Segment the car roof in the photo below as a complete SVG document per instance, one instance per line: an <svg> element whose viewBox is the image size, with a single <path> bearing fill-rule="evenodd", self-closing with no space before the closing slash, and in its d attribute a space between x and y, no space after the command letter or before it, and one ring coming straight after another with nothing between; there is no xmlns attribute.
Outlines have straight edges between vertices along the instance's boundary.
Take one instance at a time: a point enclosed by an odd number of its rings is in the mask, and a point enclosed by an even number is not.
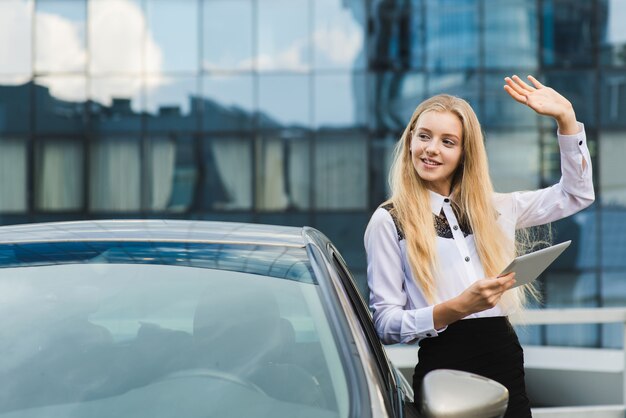
<svg viewBox="0 0 626 418"><path fill-rule="evenodd" d="M83 221L40 223L4 226L0 227L0 243L52 242L65 241L154 241L199 242L269 245L296 247L303 247L307 244L303 234L304 228L246 223L185 220L89 220Z"/></svg>

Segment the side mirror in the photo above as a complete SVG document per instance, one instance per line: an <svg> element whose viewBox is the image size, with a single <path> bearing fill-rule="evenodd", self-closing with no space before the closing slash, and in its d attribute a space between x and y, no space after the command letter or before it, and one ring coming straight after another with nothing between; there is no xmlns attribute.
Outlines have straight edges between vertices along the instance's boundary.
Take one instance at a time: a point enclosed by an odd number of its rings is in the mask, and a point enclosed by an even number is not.
<svg viewBox="0 0 626 418"><path fill-rule="evenodd" d="M507 409L509 394L507 389L499 383L487 378L474 374L453 370L442 369L429 372L424 378L421 391L422 399L422 411L424 416L432 418L498 418L503 416Z"/></svg>

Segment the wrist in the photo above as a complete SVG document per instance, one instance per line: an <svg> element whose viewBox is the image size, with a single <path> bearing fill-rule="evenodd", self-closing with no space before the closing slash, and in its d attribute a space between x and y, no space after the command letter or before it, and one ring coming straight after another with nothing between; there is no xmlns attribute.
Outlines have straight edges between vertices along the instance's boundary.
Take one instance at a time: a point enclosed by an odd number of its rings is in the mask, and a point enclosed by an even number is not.
<svg viewBox="0 0 626 418"><path fill-rule="evenodd" d="M468 312L459 296L457 297L441 303L434 306L433 313L433 320L435 329L440 329L469 315L472 312Z"/></svg>
<svg viewBox="0 0 626 418"><path fill-rule="evenodd" d="M559 133L563 135L573 135L579 132L578 124L574 110L571 107L569 110L564 112L555 118L557 123Z"/></svg>

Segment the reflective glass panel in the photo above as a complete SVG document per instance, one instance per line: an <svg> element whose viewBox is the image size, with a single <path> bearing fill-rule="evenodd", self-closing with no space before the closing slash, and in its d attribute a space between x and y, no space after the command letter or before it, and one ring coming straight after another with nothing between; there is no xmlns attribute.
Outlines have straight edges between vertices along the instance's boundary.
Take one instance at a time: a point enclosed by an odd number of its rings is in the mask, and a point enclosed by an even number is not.
<svg viewBox="0 0 626 418"><path fill-rule="evenodd" d="M426 67L434 70L476 68L479 63L479 37L478 2L474 0L451 0L443 2L438 0L424 0L426 5Z"/></svg>
<svg viewBox="0 0 626 418"><path fill-rule="evenodd" d="M619 72L615 71L611 72L607 71L601 73L600 82L600 119L603 127L607 127L626 128L626 73L622 71Z"/></svg>
<svg viewBox="0 0 626 418"><path fill-rule="evenodd" d="M333 243L342 255L351 271L354 272L354 269L366 265L365 253L362 249L362 245L355 245L354 243L362 244L363 235L370 217L367 213L352 213L330 212L328 213L317 213L315 219L315 227L325 233ZM362 281L357 283L362 293L367 286L366 282Z"/></svg>
<svg viewBox="0 0 626 418"><path fill-rule="evenodd" d="M255 62L256 67L260 70L282 70L305 71L311 68L311 60L310 62L312 43L309 4L308 0L274 0L257 2L258 18L258 50Z"/></svg>
<svg viewBox="0 0 626 418"><path fill-rule="evenodd" d="M53 72L84 72L86 64L87 53L85 44L86 38L86 1L68 0L47 0L45 1L37 1L35 5L35 71L44 73Z"/></svg>
<svg viewBox="0 0 626 418"><path fill-rule="evenodd" d="M519 103L510 97L503 88L505 84L504 78L513 74L502 72L500 73L490 73L484 75L484 88L483 92L484 102L484 111L480 121L482 126L488 128L496 127L511 128L523 128L527 129L529 133L536 130L540 119L550 119L548 118L539 116L533 111L526 106ZM541 81L541 77L534 75ZM520 77L524 78L526 77L520 74Z"/></svg>
<svg viewBox="0 0 626 418"><path fill-rule="evenodd" d="M424 9L420 0L379 0L371 2L368 26L368 40L369 64L370 68L380 71L406 69L410 67L419 68L423 67L423 21Z"/></svg>
<svg viewBox="0 0 626 418"><path fill-rule="evenodd" d="M599 240L598 231L598 213L596 209L597 205L596 204L575 214L550 224L553 235L552 240L555 243L571 240L572 242L566 251L553 262L552 266L557 270L593 271L599 263L600 257L598 244Z"/></svg>
<svg viewBox="0 0 626 418"><path fill-rule="evenodd" d="M314 145L315 152L314 157L314 183L315 209L363 209L367 208L368 186L367 176L368 169L367 150L368 146L367 137L359 132L341 131L331 131L317 134Z"/></svg>
<svg viewBox="0 0 626 418"><path fill-rule="evenodd" d="M369 189L370 197L369 208L376 208L390 196L390 189L388 179L393 158L393 152L399 138L395 135L389 134L384 137L374 139L371 143L370 159L369 168L371 183Z"/></svg>
<svg viewBox="0 0 626 418"><path fill-rule="evenodd" d="M348 73L346 74L320 74L314 77L315 99L315 124L317 128L334 127L346 127L365 126L367 122L367 100L365 96L366 78L365 74L359 73Z"/></svg>
<svg viewBox="0 0 626 418"><path fill-rule="evenodd" d="M512 0L505 2L498 2L497 7L493 2L485 1L484 12L484 28L485 68L511 68L512 64L516 68L528 68L532 69L538 67L538 57L537 53L538 43L538 27L536 6L537 2L533 0Z"/></svg>
<svg viewBox="0 0 626 418"><path fill-rule="evenodd" d="M145 106L147 126L149 130L165 130L169 131L184 130L190 131L198 129L200 116L197 102L199 82L197 77L175 77L147 76L145 80L146 97Z"/></svg>
<svg viewBox="0 0 626 418"><path fill-rule="evenodd" d="M157 57L161 56L160 46L156 43L154 35L146 30L147 20L140 0L97 0L88 2L88 34L89 56L89 71L94 74L121 73L140 73L142 69L142 59L145 51L145 56Z"/></svg>
<svg viewBox="0 0 626 418"><path fill-rule="evenodd" d="M288 131L284 131L265 135L256 145L256 167L257 171L255 177L256 207L261 210L272 211L280 211L292 209L306 209L310 207L310 193L311 145L309 137Z"/></svg>
<svg viewBox="0 0 626 418"><path fill-rule="evenodd" d="M573 272L559 273L553 272L545 275L545 308L552 308L593 307L598 307L598 289L597 278L594 273L581 273ZM596 347L600 344L601 337L599 324L578 324L574 325L546 325L546 345L569 346Z"/></svg>
<svg viewBox="0 0 626 418"><path fill-rule="evenodd" d="M371 72L368 76L368 98L361 99L362 93L355 91L355 97L357 101L364 100L368 101L368 126L374 130L390 130L398 132L402 132L408 123L415 109L426 97L427 93L425 83L426 77L424 73L393 72Z"/></svg>
<svg viewBox="0 0 626 418"><path fill-rule="evenodd" d="M252 36L255 25L253 21L252 0L205 0L202 5L203 11L203 46L202 69L207 70L225 69L230 70L238 69L243 70L253 69L254 64L253 41L257 35Z"/></svg>
<svg viewBox="0 0 626 418"><path fill-rule="evenodd" d="M141 145L138 138L131 138L117 137L115 138L100 139L91 143L89 164L90 170L90 185L89 207L91 211L139 211L141 206Z"/></svg>
<svg viewBox="0 0 626 418"><path fill-rule="evenodd" d="M284 126L293 126L308 127L312 124L311 115L310 76L297 74L273 75L266 74L259 76L259 101L260 123L262 128L274 128Z"/></svg>
<svg viewBox="0 0 626 418"><path fill-rule="evenodd" d="M51 140L40 140L35 149L35 207L40 210L79 210L83 207L84 155L84 148L82 143L77 141Z"/></svg>
<svg viewBox="0 0 626 418"><path fill-rule="evenodd" d="M624 156L626 156L626 131L602 131L600 134L599 149L599 157L601 164L594 171L599 174L600 184L599 196L603 206L622 208L626 207L626 180L624 164Z"/></svg>
<svg viewBox="0 0 626 418"><path fill-rule="evenodd" d="M427 75L426 82L428 97L438 94L449 94L463 98L470 104L480 121L483 119L483 110L480 101L480 94L479 75L473 72L452 72L448 73L435 73ZM497 86L498 89L503 87Z"/></svg>
<svg viewBox="0 0 626 418"><path fill-rule="evenodd" d="M574 0L544 0L542 13L543 25L543 37L542 42L543 64L547 66L561 67L582 66L592 65L594 58L594 34L596 29L594 7L594 2Z"/></svg>
<svg viewBox="0 0 626 418"><path fill-rule="evenodd" d="M198 41L199 37L198 24L199 0L148 0L146 4L147 20L147 34L145 48L145 70L149 73L159 73L176 71L191 72L198 72Z"/></svg>
<svg viewBox="0 0 626 418"><path fill-rule="evenodd" d="M626 31L624 31L624 18L626 15L626 3L622 0L602 0L598 5L602 12L600 22L600 45L601 63L606 66L622 66L626 65Z"/></svg>
<svg viewBox="0 0 626 418"><path fill-rule="evenodd" d="M622 270L626 268L626 207L621 205L613 207L603 207L600 214L601 218L601 254L602 266L607 269L618 269Z"/></svg>
<svg viewBox="0 0 626 418"><path fill-rule="evenodd" d="M233 136L225 137L207 138L203 139L202 146L202 162L203 166L202 191L203 207L218 210L234 210L251 209L253 201L253 189L254 167L252 142L249 138Z"/></svg>
<svg viewBox="0 0 626 418"><path fill-rule="evenodd" d="M489 160L489 169L494 188L497 192L509 192L521 190L532 190L537 189L541 186L540 179L540 160L541 156L539 138L536 132L518 131L488 131L486 135L486 147Z"/></svg>
<svg viewBox="0 0 626 418"><path fill-rule="evenodd" d="M626 304L626 288L624 278L626 275L626 269L622 269L603 271L601 275L602 285L601 289L602 293L602 299L603 307L614 307L623 308ZM612 324L602 324L602 347L620 349L624 348L624 328L623 324L617 323Z"/></svg>
<svg viewBox="0 0 626 418"><path fill-rule="evenodd" d="M327 0L316 0L313 4L314 27L312 37L314 52L314 64L316 68L328 68L363 69L365 64L364 37L366 26L365 2L359 1Z"/></svg>
<svg viewBox="0 0 626 418"><path fill-rule="evenodd" d="M0 75L3 75L2 79L2 83L11 85L24 83L24 75L29 76L32 72L32 32L33 0L16 0L14 1L0 1L0 39L4 40L0 45Z"/></svg>
<svg viewBox="0 0 626 418"><path fill-rule="evenodd" d="M23 138L15 138L8 136L0 136L0 212L22 212L27 210L27 144Z"/></svg>
<svg viewBox="0 0 626 418"><path fill-rule="evenodd" d="M202 124L203 130L216 131L232 131L249 130L253 128L255 119L255 108L253 74L247 73L228 75L209 75L204 77L202 81L202 98L203 120Z"/></svg>
<svg viewBox="0 0 626 418"><path fill-rule="evenodd" d="M35 124L37 132L72 132L81 133L86 127L85 107L86 97L86 78L82 76L60 76L39 77L35 79Z"/></svg>
<svg viewBox="0 0 626 418"><path fill-rule="evenodd" d="M89 109L92 119L93 129L100 132L121 131L138 131L141 125L142 91L142 85L140 77L111 77L101 78L95 77L90 80L89 98L91 102Z"/></svg>
<svg viewBox="0 0 626 418"><path fill-rule="evenodd" d="M32 101L32 89L34 88L32 83L20 84L12 84L10 81L5 84L0 80L0 132L5 132L20 133L27 132L31 129Z"/></svg>
<svg viewBox="0 0 626 418"><path fill-rule="evenodd" d="M145 149L146 154L145 161L147 166L149 187L148 205L151 210L156 211L182 212L189 208L194 200L199 173L196 143L193 137L189 136L170 133L169 135L160 136L152 135L147 139Z"/></svg>

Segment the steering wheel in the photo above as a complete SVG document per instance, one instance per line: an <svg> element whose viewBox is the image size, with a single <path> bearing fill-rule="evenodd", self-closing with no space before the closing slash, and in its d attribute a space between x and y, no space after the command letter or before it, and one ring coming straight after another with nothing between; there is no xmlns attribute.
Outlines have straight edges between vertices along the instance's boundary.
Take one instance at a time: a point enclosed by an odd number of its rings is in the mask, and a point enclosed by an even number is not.
<svg viewBox="0 0 626 418"><path fill-rule="evenodd" d="M257 385L250 381L244 379L237 375L236 374L219 370L204 368L196 368L192 369L188 369L175 372L165 376L162 380L178 379L199 378L221 379L228 382L237 384L260 394L267 396L267 393Z"/></svg>

